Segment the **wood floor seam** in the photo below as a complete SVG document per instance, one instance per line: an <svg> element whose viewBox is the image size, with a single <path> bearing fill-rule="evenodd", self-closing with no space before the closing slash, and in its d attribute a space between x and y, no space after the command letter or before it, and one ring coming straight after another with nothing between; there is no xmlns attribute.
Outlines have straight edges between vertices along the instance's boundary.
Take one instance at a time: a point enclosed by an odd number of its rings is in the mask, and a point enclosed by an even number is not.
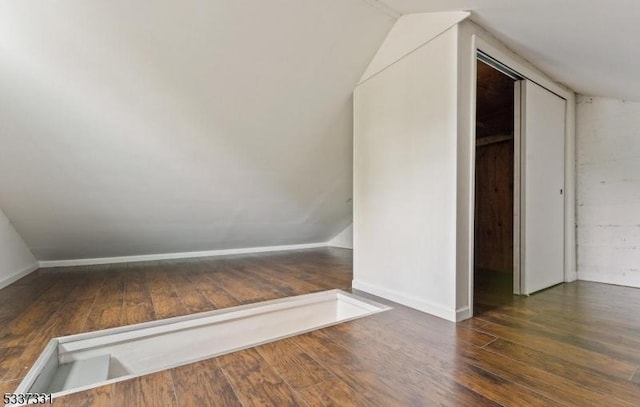
<svg viewBox="0 0 640 407"><path fill-rule="evenodd" d="M389 311L254 348L55 399L57 406L146 406L207 404L251 406L278 401L283 405L299 404L308 406L431 405L545 407L550 405L579 406L598 404L627 407L640 401L640 359L635 351L640 345L640 317L635 317L640 300L640 290L579 281L560 285L528 297L500 296L494 290L475 295L474 318L456 324L392 303ZM342 249L326 248L294 252L280 252L213 258L39 270L0 291L0 357L0 391L13 391L50 337L106 328L112 325L145 322L206 310L224 308L264 300L342 287L386 304L390 302L350 288L352 276L352 251Z"/></svg>
<svg viewBox="0 0 640 407"><path fill-rule="evenodd" d="M218 367L222 373L224 375L236 398L241 405L243 407L247 407L244 403L238 392L235 387L228 373L224 367L220 364L219 359L216 359L216 363Z"/></svg>

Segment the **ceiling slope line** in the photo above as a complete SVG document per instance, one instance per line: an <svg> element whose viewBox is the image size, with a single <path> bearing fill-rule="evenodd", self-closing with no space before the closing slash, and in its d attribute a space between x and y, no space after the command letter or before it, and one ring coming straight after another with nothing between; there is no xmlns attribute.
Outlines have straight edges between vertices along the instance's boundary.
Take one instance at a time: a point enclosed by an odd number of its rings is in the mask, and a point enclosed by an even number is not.
<svg viewBox="0 0 640 407"><path fill-rule="evenodd" d="M396 10L385 3L381 1L377 0L361 0L375 9L392 18L397 19L402 16L402 13Z"/></svg>
<svg viewBox="0 0 640 407"><path fill-rule="evenodd" d="M371 79L377 76L388 69L433 41L437 39L464 20L470 17L471 12L464 12L468 14L464 18L456 21L448 25L443 29L438 31L438 33L431 37L427 40L421 43L417 46L410 49L410 50L398 57L392 62L379 69L374 73L361 80L356 86L356 88L362 85L367 82ZM384 45L384 41L381 47L381 49ZM387 41L388 37L384 40Z"/></svg>

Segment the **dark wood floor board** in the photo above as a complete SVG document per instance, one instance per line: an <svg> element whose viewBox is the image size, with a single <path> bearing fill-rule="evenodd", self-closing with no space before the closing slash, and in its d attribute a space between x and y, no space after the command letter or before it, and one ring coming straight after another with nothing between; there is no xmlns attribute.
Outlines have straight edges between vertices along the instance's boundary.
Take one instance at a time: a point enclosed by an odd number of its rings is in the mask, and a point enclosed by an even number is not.
<svg viewBox="0 0 640 407"><path fill-rule="evenodd" d="M596 284L584 281L576 281L575 283L558 285L549 290L549 296L557 296L565 299L570 298L595 304L609 304L609 306L634 308L640 305L640 299L638 297L636 288L603 284ZM613 296L624 301L614 302L606 301Z"/></svg>
<svg viewBox="0 0 640 407"><path fill-rule="evenodd" d="M18 386L20 382L20 380L12 380L10 381L0 381L0 396L2 396L6 393L13 393Z"/></svg>
<svg viewBox="0 0 640 407"><path fill-rule="evenodd" d="M22 363L19 358L24 350L24 346L14 346L0 349L0 381L5 380L14 380L18 377L10 377L15 375L10 373L7 378L7 373L12 370L13 370Z"/></svg>
<svg viewBox="0 0 640 407"><path fill-rule="evenodd" d="M145 275L143 269L129 269L125 277L124 302L125 306L132 306L151 303L150 302L151 297L149 293Z"/></svg>
<svg viewBox="0 0 640 407"><path fill-rule="evenodd" d="M214 359L210 359L180 367L171 370L171 373L175 387L178 405L183 406L214 406L243 407L230 384Z"/></svg>
<svg viewBox="0 0 640 407"><path fill-rule="evenodd" d="M124 320L123 315L124 314L122 305L105 305L98 303L94 303L90 314L86 321L84 331L92 331L102 329L106 329L121 326Z"/></svg>
<svg viewBox="0 0 640 407"><path fill-rule="evenodd" d="M238 268L226 265L226 274L230 279L234 279L236 281L241 281L246 282L247 287L251 289L251 290L260 294L259 301L268 300L290 296L289 290L283 289L281 287L269 284L265 279L260 276L257 277Z"/></svg>
<svg viewBox="0 0 640 407"><path fill-rule="evenodd" d="M25 345L12 348L11 353L7 354L2 362L2 366L1 370L5 372L0 381L10 381L24 378L31 366L36 360L48 341L43 337L41 341L29 343Z"/></svg>
<svg viewBox="0 0 640 407"><path fill-rule="evenodd" d="M87 331L110 328L123 325L124 303L124 294L126 281L122 272L125 269L119 269L117 265L113 265L113 269L107 269L108 272L113 273L113 276L104 280L92 306L84 328ZM126 267L125 264L119 267Z"/></svg>
<svg viewBox="0 0 640 407"><path fill-rule="evenodd" d="M535 406L547 406L555 403L552 400L528 388L480 369L470 364L461 363L457 355L459 346L477 346L470 340L454 341L443 339L448 345L444 347L440 345L421 341L421 338L429 337L427 331L417 330L411 330L410 326L398 324L388 325L374 328L372 323L366 325L358 326L354 324L345 324L323 331L327 335L340 343L348 343L353 346L360 347L390 348L393 353L404 355L403 363L414 366L416 370L432 370L432 375L442 375L478 393L491 400L503 405L510 405ZM396 332L404 332L401 336L394 334Z"/></svg>
<svg viewBox="0 0 640 407"><path fill-rule="evenodd" d="M597 369L611 376L622 378L628 378L633 372L636 366L634 363L623 360L619 360L599 353L584 349L578 346L555 341L549 338L532 334L526 331L521 331L516 328L509 327L485 321L486 323L479 331L530 347L541 352L557 356L562 359L571 362L581 364L586 367Z"/></svg>
<svg viewBox="0 0 640 407"><path fill-rule="evenodd" d="M305 404L302 400L284 380L275 372L255 349L246 350L219 357L218 362L235 391L243 406L247 407L252 406L297 406Z"/></svg>
<svg viewBox="0 0 640 407"><path fill-rule="evenodd" d="M37 271L2 289L2 296L0 296L0 324L3 326L31 306L46 290L50 289L54 281L53 277L48 277Z"/></svg>
<svg viewBox="0 0 640 407"><path fill-rule="evenodd" d="M295 269L287 268L273 261L266 261L263 263L259 260L253 262L258 265L263 264L265 265L260 269L271 278L275 280L280 284L283 284L299 293L301 292L308 293L322 290L327 288L327 284L318 284L304 280L305 277L309 278L309 272L299 271L295 271Z"/></svg>
<svg viewBox="0 0 640 407"><path fill-rule="evenodd" d="M370 400L344 382L339 379L333 379L321 383L317 385L305 388L299 391L300 396L306 401L309 406L320 407L333 407L356 406L361 407L384 406L378 402Z"/></svg>
<svg viewBox="0 0 640 407"><path fill-rule="evenodd" d="M640 395L640 290L585 282L576 282L557 286L523 298L492 290L475 292L478 305L473 319L454 324L355 290L357 294L394 307L389 311L251 349L57 399L56 405L83 406L229 405L388 406L424 405L465 406L577 406L596 405L619 406L639 405ZM40 269L0 291L0 392L13 391L51 337L126 324L143 322L201 311L335 288L351 289L351 251L329 247L312 250L80 267Z"/></svg>
<svg viewBox="0 0 640 407"><path fill-rule="evenodd" d="M429 366L412 363L404 358L398 358L396 353L386 347L350 346L346 349L342 346L344 342L335 340L327 335L335 329L329 329L321 331L316 331L300 337L295 338L307 352L342 380L346 380L344 369L349 369L348 376L355 376L358 381L369 385L365 389L380 394L388 399L396 399L397 405L418 405L428 399L430 404L437 405L478 406L485 405L495 407L495 403L452 380ZM358 372L378 372L377 376L372 378ZM342 362L334 357L338 354L342 354ZM397 388L402 388L402 393L397 393ZM352 387L356 387L356 383L349 383ZM345 353L350 356L346 359Z"/></svg>
<svg viewBox="0 0 640 407"><path fill-rule="evenodd" d="M187 310L180 298L178 293L176 292L167 275L169 271L166 266L156 268L153 272L150 271L146 273L147 279L147 285L153 306L155 315L159 319L163 319L187 314Z"/></svg>
<svg viewBox="0 0 640 407"><path fill-rule="evenodd" d="M121 382L115 383L112 393L112 406L143 407L143 406L164 407L171 407L178 406L172 377L170 371L164 371Z"/></svg>
<svg viewBox="0 0 640 407"><path fill-rule="evenodd" d="M271 275L272 270L268 267L261 265L259 261L255 261L243 260L242 262L238 262L236 266L230 266L244 275L250 276L263 287L266 286L273 287L281 295L291 296L298 295L305 291L301 288L294 285L296 284L290 284Z"/></svg>
<svg viewBox="0 0 640 407"><path fill-rule="evenodd" d="M265 292L260 289L260 285L255 282L252 278L238 278L241 274L234 271L219 263L206 262L212 272L208 275L214 284L230 294L239 300L243 303L250 303L272 299L278 296L271 290Z"/></svg>
<svg viewBox="0 0 640 407"><path fill-rule="evenodd" d="M194 290L191 282L183 269L184 266L179 266L179 268L173 272L168 273L167 276L169 280L187 311L187 313L195 313L209 311L216 308L214 304L204 295L198 290Z"/></svg>
<svg viewBox="0 0 640 407"><path fill-rule="evenodd" d="M504 379L533 389L552 400L568 405L584 406L589 405L624 406L630 407L634 405L611 397L609 394L603 394L580 385L574 382L527 364L481 348L461 347L459 351L464 360L473 365Z"/></svg>
<svg viewBox="0 0 640 407"><path fill-rule="evenodd" d="M295 337L295 342L305 353L309 355L318 363L347 385L352 388L374 405L385 405L389 406L402 405L405 389L402 390L403 394L392 389L396 388L380 372L385 372L386 368L381 362L371 369L367 369L364 363L359 359L359 355L355 352L351 352L342 347L325 340L319 339L316 335L306 334Z"/></svg>
<svg viewBox="0 0 640 407"><path fill-rule="evenodd" d="M84 331L94 302L93 300L84 299L86 300L68 301L56 309L48 320L25 336L26 343L33 343L45 339L47 340L55 337L68 335Z"/></svg>
<svg viewBox="0 0 640 407"><path fill-rule="evenodd" d="M636 324L620 318L624 313L618 313L612 316L608 317L597 316L593 314L577 316L575 313L552 313L550 312L545 315L532 318L530 321L535 323L550 324L557 327L573 327L574 331L596 338L596 337L616 342L625 343L635 347L640 341L640 324Z"/></svg>
<svg viewBox="0 0 640 407"><path fill-rule="evenodd" d="M216 309L230 307L240 305L243 303L234 297L223 289L207 288L199 288L198 290L213 304Z"/></svg>
<svg viewBox="0 0 640 407"><path fill-rule="evenodd" d="M572 314L577 316L587 311L585 316L594 317L601 317L606 319L617 318L621 315L627 314L626 321L634 323L640 323L640 314L634 311L639 306L629 306L624 300L616 301L612 301L607 298L589 299L578 297L564 297L555 291L550 290L535 294L528 298L521 306L536 310L539 316L544 316L545 313L559 313Z"/></svg>
<svg viewBox="0 0 640 407"><path fill-rule="evenodd" d="M544 320L538 322L531 320L527 320L523 321L506 315L498 314L490 314L488 313L478 317L478 318L489 322L517 329L521 331L525 331L529 334L550 339L557 342L575 346L620 360L624 360L632 362L635 364L640 364L640 341L634 339L625 341L615 334L610 335L605 332L587 332L581 331L580 327L564 324L554 324L552 319Z"/></svg>
<svg viewBox="0 0 640 407"><path fill-rule="evenodd" d="M69 395L54 399L52 404L56 407L112 407L112 401L113 391L115 385L111 384L112 385L103 386L80 393L71 394Z"/></svg>
<svg viewBox="0 0 640 407"><path fill-rule="evenodd" d="M328 370L321 366L307 354L295 345L295 339L290 338L263 345L256 348L258 352L269 364L294 390L298 390L319 384L325 381L334 379L334 377Z"/></svg>
<svg viewBox="0 0 640 407"><path fill-rule="evenodd" d="M631 403L636 403L640 401L640 386L637 386L627 380L610 377L598 371L586 368L577 364L568 362L551 355L536 351L530 348L501 339L499 339L484 348L488 350L556 375L576 383L582 386L600 393Z"/></svg>
<svg viewBox="0 0 640 407"><path fill-rule="evenodd" d="M527 298L526 302L514 303L476 313L476 319L485 319L507 317L525 323L536 323L560 329L570 329L575 333L585 333L594 340L598 335L609 341L612 337L625 338L634 346L640 342L640 324L634 324L624 315L633 314L634 310L616 311L609 310L605 313L600 312L588 304L573 305L569 308L566 302L558 304L553 301L545 301L549 297L544 293Z"/></svg>
<svg viewBox="0 0 640 407"><path fill-rule="evenodd" d="M157 319L154 309L153 305L150 301L149 303L143 303L139 304L129 305L124 308L123 317L123 324L128 325L149 322Z"/></svg>

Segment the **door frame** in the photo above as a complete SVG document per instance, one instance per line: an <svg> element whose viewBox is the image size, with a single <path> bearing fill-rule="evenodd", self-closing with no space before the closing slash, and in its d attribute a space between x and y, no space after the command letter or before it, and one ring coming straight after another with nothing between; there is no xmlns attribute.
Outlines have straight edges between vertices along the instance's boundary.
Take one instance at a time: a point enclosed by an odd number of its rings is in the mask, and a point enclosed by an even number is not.
<svg viewBox="0 0 640 407"><path fill-rule="evenodd" d="M546 75L498 41L495 37L473 22L467 20L459 26L459 66L458 163L458 199L457 204L458 222L457 229L458 237L457 254L457 274L456 281L457 293L456 308L458 321L473 316L474 253L475 145L477 62L479 52L489 57L519 76L534 82L568 101L565 120L565 195L564 244L565 261L564 266L564 281L568 282L577 280L575 255L576 251L575 242L575 93L552 80Z"/></svg>

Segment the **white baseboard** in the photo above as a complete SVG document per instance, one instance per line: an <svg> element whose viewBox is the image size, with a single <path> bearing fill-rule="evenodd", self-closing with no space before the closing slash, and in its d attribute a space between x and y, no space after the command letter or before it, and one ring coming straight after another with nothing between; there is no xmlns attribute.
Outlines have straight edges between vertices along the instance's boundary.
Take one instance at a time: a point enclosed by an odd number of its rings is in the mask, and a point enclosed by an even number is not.
<svg viewBox="0 0 640 407"><path fill-rule="evenodd" d="M575 281L579 279L579 277L577 272L567 272L569 273L565 273L565 282L571 282Z"/></svg>
<svg viewBox="0 0 640 407"><path fill-rule="evenodd" d="M640 288L640 273L636 272L632 275L624 274L625 273L618 274L591 272L578 272L578 280L602 283L616 285L638 288Z"/></svg>
<svg viewBox="0 0 640 407"><path fill-rule="evenodd" d="M328 243L318 243L287 245L262 247L231 249L227 249L192 252L168 253L160 254L127 256L83 259L57 260L39 261L40 267L45 268L79 266L83 266L137 262L178 259L220 256L227 255L256 253L306 249L326 247Z"/></svg>
<svg viewBox="0 0 640 407"><path fill-rule="evenodd" d="M359 290L384 298L415 309L456 323L458 319L457 311L449 308L413 297L400 292L354 279L352 282L352 288ZM463 308L461 315L461 317L466 315ZM470 310L467 311L470 315Z"/></svg>
<svg viewBox="0 0 640 407"><path fill-rule="evenodd" d="M38 269L40 264L35 263L18 271L7 277L0 279L0 289L1 289L9 285L23 277Z"/></svg>
<svg viewBox="0 0 640 407"><path fill-rule="evenodd" d="M456 322L459 322L470 318L473 316L472 313L471 308L467 306L460 309L456 310Z"/></svg>

